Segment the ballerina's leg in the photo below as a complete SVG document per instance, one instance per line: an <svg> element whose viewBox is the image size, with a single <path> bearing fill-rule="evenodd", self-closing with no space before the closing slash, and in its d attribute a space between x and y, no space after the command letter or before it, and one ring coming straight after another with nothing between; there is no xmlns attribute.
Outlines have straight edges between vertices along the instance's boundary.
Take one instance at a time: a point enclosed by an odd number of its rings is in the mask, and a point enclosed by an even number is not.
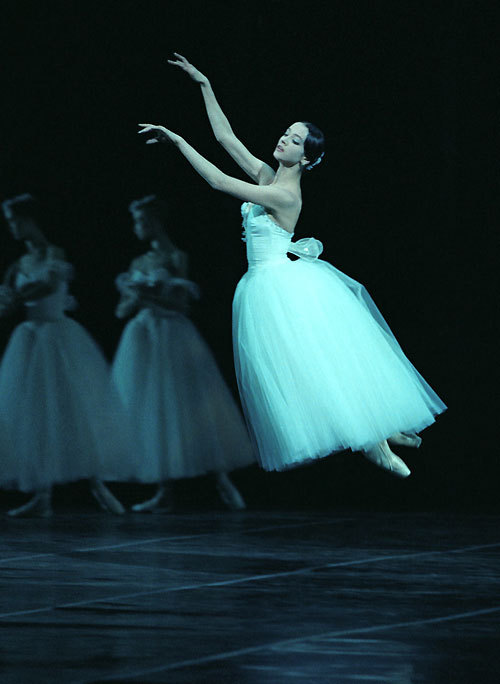
<svg viewBox="0 0 500 684"><path fill-rule="evenodd" d="M17 508L8 511L7 515L11 517L27 517L31 516L36 517L49 517L53 514L51 502L52 494L52 488L46 488L37 491L27 503Z"/></svg>
<svg viewBox="0 0 500 684"><path fill-rule="evenodd" d="M153 497L143 502L134 505L130 508L135 512L146 513L158 509L164 512L172 510L174 505L173 496L173 485L171 481L165 481L158 484L157 489Z"/></svg>
<svg viewBox="0 0 500 684"><path fill-rule="evenodd" d="M99 478L93 477L89 479L90 491L99 504L102 509L117 515L121 515L125 513L125 509L121 503L103 482Z"/></svg>
<svg viewBox="0 0 500 684"><path fill-rule="evenodd" d="M246 505L242 496L226 472L219 472L215 474L216 482L216 487L219 495L224 504L232 511L242 510L246 509Z"/></svg>

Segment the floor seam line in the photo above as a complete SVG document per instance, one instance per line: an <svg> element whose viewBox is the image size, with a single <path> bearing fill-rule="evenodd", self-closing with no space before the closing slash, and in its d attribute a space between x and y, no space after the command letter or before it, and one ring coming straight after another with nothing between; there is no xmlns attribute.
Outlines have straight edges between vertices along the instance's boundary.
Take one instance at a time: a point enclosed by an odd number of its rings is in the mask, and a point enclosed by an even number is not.
<svg viewBox="0 0 500 684"><path fill-rule="evenodd" d="M0 619L24 615L33 615L99 603L149 596L186 591L198 590L204 588L231 586L248 582L264 580L287 576L291 577L327 569L360 565L385 561L407 559L425 556L442 555L449 553L462 553L467 551L500 546L500 542L495 544L477 545L442 551L431 551L408 554L400 554L388 556L378 556L360 560L326 564L277 573L267 573L260 575L252 575L241 578L234 578L230 580L221 580L214 582L188 585L172 588L165 588L104 597L77 602L68 603L36 609L0 614Z"/></svg>
<svg viewBox="0 0 500 684"><path fill-rule="evenodd" d="M217 533L213 531L212 532L175 536L162 537L149 540L138 540L127 543L115 545L94 547L87 547L72 549L64 553L89 553L99 551L112 550L116 548L125 548L128 546L138 546L144 544L151 544L160 542L204 538ZM312 521L314 522L296 523L286 525L272 526L268 526L261 528L250 528L246 530L238 530L238 533L243 534L257 532L263 532L278 529L287 529L295 527L321 525L328 524L323 521ZM24 560L62 555L57 552L49 552L51 553L36 554L4 559L0 559L0 565ZM335 520L335 524L349 519L344 518ZM224 530L222 534L229 534L228 530Z"/></svg>
<svg viewBox="0 0 500 684"><path fill-rule="evenodd" d="M287 645L327 638L344 637L353 634L374 633L380 631L387 631L397 628L405 628L413 626L438 623L457 620L500 612L500 605L489 608L419 620L400 622L387 625L380 625L371 627L325 632L298 638L282 640L262 645L215 654L201 658L181 661L167 665L122 675L113 675L109 677L100 677L99 681L107 681L126 680L167 671L177 670L185 668L234 658L267 650L275 650ZM80 684L92 684L92 680L86 680Z"/></svg>

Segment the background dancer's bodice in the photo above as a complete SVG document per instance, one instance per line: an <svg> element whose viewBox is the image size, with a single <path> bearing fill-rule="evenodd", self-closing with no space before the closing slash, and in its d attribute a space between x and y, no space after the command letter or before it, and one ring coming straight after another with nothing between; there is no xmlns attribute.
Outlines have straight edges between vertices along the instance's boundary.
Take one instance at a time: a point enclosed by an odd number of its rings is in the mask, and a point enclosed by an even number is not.
<svg viewBox="0 0 500 684"><path fill-rule="evenodd" d="M176 277L169 266L168 259L163 253L153 250L133 260L128 272L122 273L115 279L116 287L122 295L134 295L134 286L139 285L145 287L164 299L166 305L170 299L170 306L156 304L152 302L143 302L141 308L152 312L156 315L168 315L176 312L176 295L181 291L186 291L191 299L198 299L200 295L198 286L193 282L184 278Z"/></svg>
<svg viewBox="0 0 500 684"><path fill-rule="evenodd" d="M73 277L74 273L72 265L61 259L48 258L43 260L30 259L28 256L21 259L20 266L15 275L14 288L18 290L29 284L43 284L51 282L55 282L54 290L49 294L43 297L27 301L25 303L27 317L31 320L57 320L63 318L66 311L76 308L76 303L74 299L69 293L69 282Z"/></svg>

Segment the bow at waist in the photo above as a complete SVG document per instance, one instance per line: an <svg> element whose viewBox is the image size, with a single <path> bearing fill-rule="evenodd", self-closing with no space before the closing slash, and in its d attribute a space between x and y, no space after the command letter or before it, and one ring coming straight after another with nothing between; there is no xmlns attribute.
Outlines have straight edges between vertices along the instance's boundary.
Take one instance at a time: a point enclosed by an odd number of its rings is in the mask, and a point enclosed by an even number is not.
<svg viewBox="0 0 500 684"><path fill-rule="evenodd" d="M288 252L308 261L314 261L320 256L323 251L323 244L318 240L314 238L304 238L295 242L291 242L288 248Z"/></svg>

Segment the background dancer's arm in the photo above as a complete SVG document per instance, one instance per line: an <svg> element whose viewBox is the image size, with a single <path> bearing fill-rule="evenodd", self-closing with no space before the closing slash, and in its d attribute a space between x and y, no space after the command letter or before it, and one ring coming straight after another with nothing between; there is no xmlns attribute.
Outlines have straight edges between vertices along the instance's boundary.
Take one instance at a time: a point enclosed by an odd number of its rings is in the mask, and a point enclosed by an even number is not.
<svg viewBox="0 0 500 684"><path fill-rule="evenodd" d="M187 314L189 311L192 297L188 291L182 286L176 286L168 288L166 292L162 283L151 285L139 283L134 285L134 291L136 299L136 306L140 308L155 305L167 310L172 310Z"/></svg>
<svg viewBox="0 0 500 684"><path fill-rule="evenodd" d="M115 309L115 316L120 319L126 318L130 316L136 312L140 307L140 302L139 298L136 294L132 292L122 294L117 305Z"/></svg>
<svg viewBox="0 0 500 684"><path fill-rule="evenodd" d="M119 300L115 308L115 316L120 319L126 318L134 314L142 308L140 299L136 290L132 285L132 278L136 269L136 265L139 259L132 260L132 262L128 271L118 276L115 283L120 294Z"/></svg>
<svg viewBox="0 0 500 684"><path fill-rule="evenodd" d="M1 317L9 315L14 312L17 307L16 295L14 287L16 273L19 264L15 262L7 270L3 279L3 283L0 287L0 315Z"/></svg>
<svg viewBox="0 0 500 684"><path fill-rule="evenodd" d="M15 283L16 275L19 269L19 263L17 262L8 269L4 278L4 282L0 289L0 316L4 316L12 314L17 308L22 306L27 302L43 298L53 293L57 287L59 282L57 276L52 273L45 279L26 283L20 287L15 288Z"/></svg>
<svg viewBox="0 0 500 684"><path fill-rule="evenodd" d="M50 274L47 279L27 283L16 290L16 300L18 305L24 304L26 302L38 300L54 293L59 283L59 278L54 274Z"/></svg>

